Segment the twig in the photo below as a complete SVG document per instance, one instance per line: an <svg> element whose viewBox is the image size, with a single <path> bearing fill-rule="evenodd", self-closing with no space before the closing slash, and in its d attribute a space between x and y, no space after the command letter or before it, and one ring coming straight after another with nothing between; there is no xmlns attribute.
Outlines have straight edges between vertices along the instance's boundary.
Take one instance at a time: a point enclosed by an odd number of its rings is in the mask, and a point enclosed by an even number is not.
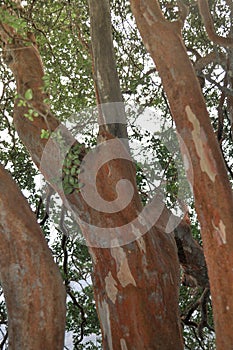
<svg viewBox="0 0 233 350"><path fill-rule="evenodd" d="M0 344L0 349L3 350L4 349L4 345L5 345L8 338L8 332L7 330L3 338L3 339Z"/></svg>

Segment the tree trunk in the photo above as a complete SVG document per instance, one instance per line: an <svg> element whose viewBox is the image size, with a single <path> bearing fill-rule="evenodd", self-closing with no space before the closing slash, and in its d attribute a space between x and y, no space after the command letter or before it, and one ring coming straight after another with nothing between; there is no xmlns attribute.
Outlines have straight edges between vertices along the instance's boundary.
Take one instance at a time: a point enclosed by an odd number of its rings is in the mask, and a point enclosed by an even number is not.
<svg viewBox="0 0 233 350"><path fill-rule="evenodd" d="M122 210L115 213L104 213L90 207L84 200L80 192L76 191L65 198L63 193L63 200L69 203L81 220L81 228L86 239L90 242L95 232L102 228L106 228L109 233L106 237L110 243L106 248L98 248L104 245L104 237L100 237L96 247L90 246L89 250L93 260L95 297L103 335L103 349L161 350L182 349L183 345L180 329L180 322L178 308L179 267L175 242L172 236L155 227L148 230L146 222L133 222L142 208L136 188L135 177L135 171L130 161L119 159L113 159L103 166L97 175L97 190L104 199L110 202L117 198L116 185L121 178L129 180L134 190L132 201ZM52 132L59 123L49 112L43 101L45 96L41 92L43 72L38 51L35 46L26 46L17 34L17 40L11 40L16 36L11 28L5 26L2 36L9 58L8 63L16 79L18 93L24 96L27 89L32 88L33 97L30 103L40 115L32 120L27 120L24 115L27 110L16 103L14 113L14 122L21 139L28 149L35 162L39 167L46 141L40 138L41 130L48 127ZM132 238L122 247L118 234L124 224L128 224L128 229L125 233ZM93 184L86 173L86 187L93 188ZM50 168L54 164L57 154L53 153L50 157L51 161ZM42 168L45 176L48 181L48 169ZM53 181L52 186L60 193L62 192ZM112 136L106 133L106 141L113 140ZM7 33L11 33L11 38L7 37ZM142 236L143 231L149 231Z"/></svg>
<svg viewBox="0 0 233 350"><path fill-rule="evenodd" d="M32 350L50 349L62 350L64 343L65 318L66 310L65 303L66 293L59 270L54 262L50 251L34 215L25 199L9 174L1 165L0 168L0 233L1 237L0 242L0 277L6 301L8 317L9 333L9 350L29 349Z"/></svg>
<svg viewBox="0 0 233 350"><path fill-rule="evenodd" d="M231 327L233 320L233 276L232 272L233 260L233 238L232 234L233 220L233 198L223 159L213 131L199 84L181 38L182 20L171 23L164 18L157 0L131 0L132 9L139 29L145 45L152 57L160 74L165 91L168 97L173 117L180 137L184 142L188 150L192 163L190 163L184 149L182 151L187 174L189 178L192 170L194 175L193 188L195 199L195 205L198 216L200 222L205 254L209 273L218 349L231 349L233 342L233 335Z"/></svg>

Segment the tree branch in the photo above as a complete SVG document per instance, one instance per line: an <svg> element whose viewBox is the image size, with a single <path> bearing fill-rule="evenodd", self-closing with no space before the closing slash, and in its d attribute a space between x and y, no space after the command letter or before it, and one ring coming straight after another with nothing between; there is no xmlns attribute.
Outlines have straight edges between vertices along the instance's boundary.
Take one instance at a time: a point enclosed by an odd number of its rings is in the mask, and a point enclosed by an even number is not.
<svg viewBox="0 0 233 350"><path fill-rule="evenodd" d="M227 63L227 59L225 55L220 52L217 52L213 51L206 55L207 56L197 58L196 62L194 63L194 67L196 71L200 72L201 71L207 66L212 63L221 65L224 69L226 67Z"/></svg>
<svg viewBox="0 0 233 350"><path fill-rule="evenodd" d="M198 4L199 10L203 20L209 39L215 43L221 46L228 47L233 47L233 38L229 37L228 38L217 35L215 31L214 26L213 20L211 15L209 5L207 0L198 0Z"/></svg>
<svg viewBox="0 0 233 350"><path fill-rule="evenodd" d="M113 45L110 7L109 0L96 1L94 0L89 0L89 7L91 26L92 51L93 53L94 79L97 89L97 99L100 104L100 119L102 118L99 129L106 128L113 136L125 139L125 144L127 144L128 135L127 134L127 124L119 78L117 73L114 49ZM96 17L96 13L100 14Z"/></svg>

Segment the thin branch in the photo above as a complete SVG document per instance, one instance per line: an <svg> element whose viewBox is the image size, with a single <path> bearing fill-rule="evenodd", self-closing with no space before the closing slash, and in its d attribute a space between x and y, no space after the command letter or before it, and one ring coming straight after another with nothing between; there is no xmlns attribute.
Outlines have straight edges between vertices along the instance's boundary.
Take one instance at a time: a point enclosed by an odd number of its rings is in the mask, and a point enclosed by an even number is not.
<svg viewBox="0 0 233 350"><path fill-rule="evenodd" d="M60 219L60 225L61 231L63 235L62 237L62 241L61 246L62 244L62 250L64 255L63 264L63 270L65 278L65 284L67 287L69 283L68 274L68 256L67 245L68 235L68 231L66 227L64 222L66 210L63 204Z"/></svg>
<svg viewBox="0 0 233 350"><path fill-rule="evenodd" d="M200 347L200 349L205 350L205 348L204 348L202 343L198 336L197 332L196 332L195 328L193 328L193 332L196 339Z"/></svg>
<svg viewBox="0 0 233 350"><path fill-rule="evenodd" d="M218 114L218 124L217 137L220 144L221 144L223 137L223 130L224 124L223 126L224 120L223 106L226 98L226 96L225 92L222 92L219 102L219 104L217 108ZM227 87L227 72L224 77L224 87Z"/></svg>
<svg viewBox="0 0 233 350"><path fill-rule="evenodd" d="M67 286L67 293L70 297L72 301L74 306L78 308L80 310L81 318L81 322L80 326L81 332L80 336L76 341L74 345L75 349L78 349L77 344L80 344L84 337L84 327L86 323L86 319L84 309L81 305L77 300L73 292L70 287L71 286Z"/></svg>
<svg viewBox="0 0 233 350"><path fill-rule="evenodd" d="M196 338L200 345L201 346L200 338L202 341L203 339L203 329L206 327L210 330L214 332L214 329L208 323L208 310L207 305L209 301L209 298L210 292L209 288L205 288L202 293L200 297L195 301L191 307L181 315L181 319L184 325L192 327ZM191 318L193 314L199 307L201 311L201 319L199 323L192 321ZM195 328L197 329L198 333L197 335Z"/></svg>
<svg viewBox="0 0 233 350"><path fill-rule="evenodd" d="M3 350L5 345L8 338L8 332L7 330L0 344L0 349Z"/></svg>
<svg viewBox="0 0 233 350"><path fill-rule="evenodd" d="M198 0L198 3L199 11L202 17L209 39L215 43L221 46L228 47L233 47L233 38L228 37L228 38L220 36L215 32L214 25L213 21L208 2L207 0Z"/></svg>
<svg viewBox="0 0 233 350"><path fill-rule="evenodd" d="M39 222L40 226L43 226L49 217L49 210L51 198L51 196L55 193L51 186L48 184L47 183L46 194L46 199L45 197L46 204L45 209L45 213L40 223ZM36 216L38 220L39 216L42 207L43 201L41 197L38 204L38 205L36 209Z"/></svg>
<svg viewBox="0 0 233 350"><path fill-rule="evenodd" d="M233 178L233 172L231 168L228 164L228 163L225 158L223 149L222 148L220 144L220 149L222 153L223 158L225 163L225 165L228 171L231 178L232 180Z"/></svg>
<svg viewBox="0 0 233 350"><path fill-rule="evenodd" d="M210 74L201 74L200 72L200 77L202 77L209 81L211 83L215 86L222 92L223 92L227 95L229 96L233 96L233 90L231 89L221 85L221 84L217 82L212 78L211 78Z"/></svg>
<svg viewBox="0 0 233 350"><path fill-rule="evenodd" d="M196 71L201 71L207 66L212 63L221 65L223 68L227 68L226 67L227 60L225 55L219 52L215 52L213 51L203 57L197 57L197 59L195 63L194 62L194 67ZM188 51L191 51L189 48Z"/></svg>

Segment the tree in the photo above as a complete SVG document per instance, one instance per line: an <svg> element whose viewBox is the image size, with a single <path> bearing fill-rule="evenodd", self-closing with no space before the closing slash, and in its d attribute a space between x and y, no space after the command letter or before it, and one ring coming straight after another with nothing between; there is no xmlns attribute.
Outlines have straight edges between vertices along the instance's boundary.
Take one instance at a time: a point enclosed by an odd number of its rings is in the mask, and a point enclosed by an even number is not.
<svg viewBox="0 0 233 350"><path fill-rule="evenodd" d="M195 199L195 205L201 226L202 235L209 274L211 292L215 317L215 324L218 348L229 347L233 340L231 332L227 330L226 326L231 319L231 300L232 290L228 284L231 279L232 252L231 232L232 224L232 192L224 161L210 122L204 99L201 93L200 86L181 39L181 31L186 9L184 3L180 3L181 18L172 23L165 21L158 2L145 2L144 5L136 1L132 1L132 6L142 35L145 39L145 44L154 60L163 80L163 85L168 96L173 116L179 133L185 141L192 160L194 172L194 181L193 188ZM199 9L211 40L228 47L232 46L232 38L221 37L215 34L207 1L198 1ZM187 164L187 176L191 165ZM224 199L223 203L219 208L219 204ZM200 181L203 185L200 191ZM183 149L183 157L186 153ZM175 54L176 60L172 59ZM220 272L224 271L224 275Z"/></svg>
<svg viewBox="0 0 233 350"><path fill-rule="evenodd" d="M75 216L79 218L82 232L87 241L93 264L93 279L96 305L103 337L103 348L108 349L183 349L183 344L178 306L179 278L179 259L184 271L187 284L208 288L207 272L202 249L192 238L189 223L184 220L179 223L169 209L157 198L152 209L161 214L156 223L145 230L150 222L151 212L137 220L139 212L143 212L143 205L137 188L135 167L132 163L128 150L126 118L116 66L111 29L110 7L107 0L97 2L89 0L92 46L87 45L83 33L70 15L68 24L79 33L79 39L92 58L99 121L98 152L90 152L68 132L50 110L47 91L43 87L46 79L38 49L33 36L25 33L22 22L4 7L1 13L1 34L4 58L14 75L18 93L14 109L14 124L20 138L28 150L34 162L50 184L71 207ZM191 155L192 163L185 148L181 147L188 176L192 165L194 172L194 184L195 206L201 224L205 255L207 259L217 335L217 346L227 348L232 344L231 331L225 326L231 322L231 292L229 284L231 271L231 240L228 231L231 227L232 194L223 159L210 122L198 80L181 38L181 30L187 7L183 2L178 1L180 18L171 22L164 18L159 2L150 0L142 2L131 1L132 8L145 45L154 60L165 90L177 129ZM54 265L50 262L55 274L55 290L61 299L47 300L42 310L56 309L60 318L59 326L52 328L53 313L47 321L53 336L53 348L61 349L64 320L64 297L62 285ZM99 165L102 161L96 180L97 191L105 201L116 203L113 213L89 206L83 195L86 187L94 195L93 178ZM9 334L12 348L19 348L14 331L15 316L9 312L16 301L7 288L8 276L1 271L1 280L7 304L9 319ZM214 32L207 2L198 2L209 37L229 47L232 40L219 37ZM116 201L118 195L116 185L122 179L128 179L134 191L132 201L120 211L122 201ZM73 182L73 187L65 180L71 177L66 171L73 168L75 158L78 165L85 161L83 180L85 187L82 193L79 183ZM35 336L33 326L31 336L26 340L24 328L18 328L17 338L26 341L24 347L30 348L30 340ZM14 285L18 295L26 291L25 301L31 298L30 290L21 285ZM51 296L51 289L47 281L43 279L44 285L38 298L47 293ZM123 229L124 241L122 246L122 236L116 235L116 229L129 223L130 229ZM167 234L166 227L169 220L177 225L175 231ZM129 186L121 183L121 195L130 194ZM32 349L41 348L41 337L39 332ZM37 302L35 306L22 305L26 312L36 312ZM12 209L3 203L3 214L9 216ZM40 238L39 229L29 213L28 217ZM10 181L3 169L4 189ZM62 165L63 157L71 160L72 166ZM36 279L39 271L34 267L30 275ZM12 241L15 227L10 226L10 241ZM9 233L7 225L0 228L3 234ZM62 177L63 188L53 178ZM43 260L49 259L49 250L44 248L47 253ZM17 8L21 16L25 16L24 10ZM17 248L21 249L21 240L17 239ZM44 343L43 348L51 348L50 343ZM200 58L196 64L202 72ZM19 202L25 203L15 188L19 198ZM24 258L23 263L27 266L30 262ZM110 160L103 165L103 157ZM105 235L96 236L95 231ZM232 97L227 97L229 106ZM33 28L38 29L32 19ZM56 170L62 169L61 175ZM205 292L203 301L208 294Z"/></svg>

